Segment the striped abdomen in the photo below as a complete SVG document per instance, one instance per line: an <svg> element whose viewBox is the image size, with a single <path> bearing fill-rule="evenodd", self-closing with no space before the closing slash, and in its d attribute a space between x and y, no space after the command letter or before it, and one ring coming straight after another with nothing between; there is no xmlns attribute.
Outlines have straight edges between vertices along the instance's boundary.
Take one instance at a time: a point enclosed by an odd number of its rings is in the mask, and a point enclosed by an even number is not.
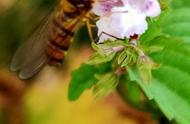
<svg viewBox="0 0 190 124"><path fill-rule="evenodd" d="M51 65L55 65L61 63L62 63L64 57L69 47L71 42L71 38L73 37L75 28L76 28L78 23L79 23L81 18L85 16L84 15L88 13L88 12L91 8L91 4L90 0L88 4L87 5L86 1L81 2L82 0L80 2L82 3L78 3L77 4L75 0L69 0L65 3L70 5L66 6L68 5L63 5L68 7L64 8L63 8L55 14L55 16L52 21L52 24L50 28L50 32L49 43L47 52L50 58L48 63ZM71 6L70 8L67 6Z"/></svg>
<svg viewBox="0 0 190 124"><path fill-rule="evenodd" d="M30 78L40 71L44 65L46 65L47 62L52 65L55 65L62 62L66 52L68 49L70 45L71 39L73 37L74 31L81 18L83 18L88 12L91 8L92 2L94 0L61 0L61 3L57 10L58 11L53 11L53 12L48 19L44 24L39 26L38 28L31 36L27 41L20 46L13 57L10 67L11 71L18 71L19 75L19 78L23 79L27 79ZM52 20L52 15L56 15L53 18Z"/></svg>

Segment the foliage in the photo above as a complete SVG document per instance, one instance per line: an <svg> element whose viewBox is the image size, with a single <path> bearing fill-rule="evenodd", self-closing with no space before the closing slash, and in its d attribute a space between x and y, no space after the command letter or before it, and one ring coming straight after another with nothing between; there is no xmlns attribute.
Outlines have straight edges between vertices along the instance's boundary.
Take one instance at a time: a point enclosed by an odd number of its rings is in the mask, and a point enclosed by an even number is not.
<svg viewBox="0 0 190 124"><path fill-rule="evenodd" d="M189 60L190 50L190 4L189 0L161 0L163 12L161 16L155 19L148 19L149 25L149 29L140 38L137 46L129 45L129 39L113 41L108 41L102 44L98 44L92 43L92 46L95 52L84 65L83 63L79 68L72 73L72 79L69 86L68 97L70 101L77 100L84 91L92 88L95 96L100 97L105 96L115 89L120 93L124 100L131 104L135 107L141 109L150 111L155 108L146 107L145 103L149 103L153 106L157 105L159 108L169 120L174 120L181 124L188 124L190 121L190 75L190 58ZM18 3L0 16L0 42L1 40L0 53L1 65L7 63L18 45L27 38L34 26L42 19L42 15L49 15L49 10L54 2L41 0L30 1L32 2L25 1L23 4ZM151 102L146 99L142 102L141 99L143 92ZM80 35L84 38L84 31L79 31ZM39 13L37 17L35 13ZM27 26L27 29L22 28ZM34 16L38 18L33 19ZM124 68L123 71L120 67ZM4 53L8 53L5 56ZM24 3L25 7L22 6Z"/></svg>
<svg viewBox="0 0 190 124"><path fill-rule="evenodd" d="M93 49L96 51L90 58L87 63L92 66L96 66L103 63L111 62L110 68L112 68L110 73L103 74L96 78L97 82L94 85L94 89L95 91L105 95L110 92L110 87L112 91L119 83L118 90L121 94L125 94L124 90L120 90L124 83L137 83L145 94L149 100L154 100L160 109L169 120L175 119L177 123L184 124L188 124L190 121L190 112L189 114L190 106L190 77L189 79L190 71L190 61L188 56L190 55L190 49L189 45L190 37L190 14L189 16L190 11L187 7L189 3L188 1L179 1L175 0L170 4L176 9L171 9L166 7L171 2L164 4L163 0L164 9L162 15L158 18L154 20L148 19L149 24L149 28L147 32L140 37L138 46L129 45L129 41L127 39L124 41L108 41L103 44L92 44ZM121 95L125 98L125 97L132 98L133 103L139 103L139 92L140 90L136 90L129 92L129 95ZM127 68L127 72L117 71L121 67ZM131 94L134 94L130 97L127 97ZM180 7L185 6L184 9ZM128 78L122 78L123 76ZM75 85L79 85L76 82Z"/></svg>
<svg viewBox="0 0 190 124"><path fill-rule="evenodd" d="M118 76L117 78L116 74L112 73L108 73L100 77L99 81L96 83L93 89L93 91L96 97L106 96L107 95L116 88L116 87L118 83Z"/></svg>
<svg viewBox="0 0 190 124"><path fill-rule="evenodd" d="M93 85L96 80L94 77L94 75L97 69L94 67L90 65L84 64L82 65L81 65L79 69L75 70L72 74L72 78L73 77L70 83L68 97L70 100L74 100L78 98L84 90L88 89L89 88Z"/></svg>

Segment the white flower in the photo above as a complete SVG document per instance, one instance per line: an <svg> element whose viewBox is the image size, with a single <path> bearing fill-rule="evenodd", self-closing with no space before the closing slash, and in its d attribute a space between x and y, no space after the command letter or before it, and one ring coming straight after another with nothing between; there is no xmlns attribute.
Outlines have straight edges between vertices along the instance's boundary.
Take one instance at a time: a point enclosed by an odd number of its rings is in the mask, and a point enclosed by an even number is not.
<svg viewBox="0 0 190 124"><path fill-rule="evenodd" d="M146 19L147 16L152 17L158 16L160 14L161 10L160 11L160 6L157 0L107 0L98 0L95 4L93 9L94 13L101 17L100 18L96 23L98 28L99 42L102 42L108 39L113 40L116 38L124 39L125 38L130 38L130 36L143 34L147 29L148 28L147 24Z"/></svg>
<svg viewBox="0 0 190 124"><path fill-rule="evenodd" d="M111 15L107 16L101 17L101 19L96 23L98 28L98 34L100 37L99 42L102 42L106 40L107 39L113 40L115 39L114 37L122 39L126 38L130 38L130 36L132 36L136 34L140 34L144 33L147 28L147 23L145 19L146 17L145 15L134 12L133 14L133 12L127 13L129 12L124 12L122 13L112 13ZM110 36L104 34L104 32L108 34L110 34Z"/></svg>

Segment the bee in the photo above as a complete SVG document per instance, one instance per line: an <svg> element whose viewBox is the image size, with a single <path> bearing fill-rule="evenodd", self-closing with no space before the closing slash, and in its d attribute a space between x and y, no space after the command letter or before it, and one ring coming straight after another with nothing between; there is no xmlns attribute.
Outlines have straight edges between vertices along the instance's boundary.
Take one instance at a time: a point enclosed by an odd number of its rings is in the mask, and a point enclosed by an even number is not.
<svg viewBox="0 0 190 124"><path fill-rule="evenodd" d="M89 13L92 8L94 0L61 0L59 5L54 10L51 15L44 24L40 26L24 44L19 48L18 49L13 57L10 69L12 70L10 71L19 71L19 78L23 79L27 79L32 77L33 76L43 68L43 66L47 64L52 65L57 65L61 64L71 43L71 39L72 39L75 31L82 19Z"/></svg>

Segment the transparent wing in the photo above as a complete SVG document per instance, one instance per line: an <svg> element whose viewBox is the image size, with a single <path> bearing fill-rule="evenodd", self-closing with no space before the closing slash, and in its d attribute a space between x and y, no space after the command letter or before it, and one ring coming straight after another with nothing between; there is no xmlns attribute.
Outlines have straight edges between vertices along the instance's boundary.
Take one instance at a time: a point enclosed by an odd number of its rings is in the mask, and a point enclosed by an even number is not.
<svg viewBox="0 0 190 124"><path fill-rule="evenodd" d="M39 71L48 60L48 55L47 57L46 51L48 43L48 28L50 23L51 17L52 19L52 14L48 17L44 24L41 25L33 34L16 52L12 60L11 67L9 68L13 71L19 71L19 77L22 79L26 79L31 77Z"/></svg>

